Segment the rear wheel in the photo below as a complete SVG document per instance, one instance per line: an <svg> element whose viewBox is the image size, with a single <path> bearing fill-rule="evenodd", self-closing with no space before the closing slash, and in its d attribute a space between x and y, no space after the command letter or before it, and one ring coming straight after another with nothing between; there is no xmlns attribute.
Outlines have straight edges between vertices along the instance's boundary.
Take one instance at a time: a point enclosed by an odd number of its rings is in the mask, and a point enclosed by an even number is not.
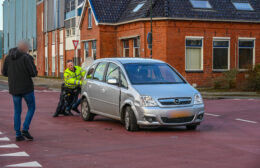
<svg viewBox="0 0 260 168"><path fill-rule="evenodd" d="M197 129L197 125L187 125L186 128L188 130L196 130Z"/></svg>
<svg viewBox="0 0 260 168"><path fill-rule="evenodd" d="M81 116L83 120L88 121L93 121L95 116L94 114L90 112L90 109L89 104L86 98L85 97L82 101L81 106Z"/></svg>
<svg viewBox="0 0 260 168"><path fill-rule="evenodd" d="M137 131L139 130L139 126L137 124L137 120L135 115L133 111L129 105L128 107L126 107L124 118L124 125L126 130L129 131L133 131L131 132Z"/></svg>

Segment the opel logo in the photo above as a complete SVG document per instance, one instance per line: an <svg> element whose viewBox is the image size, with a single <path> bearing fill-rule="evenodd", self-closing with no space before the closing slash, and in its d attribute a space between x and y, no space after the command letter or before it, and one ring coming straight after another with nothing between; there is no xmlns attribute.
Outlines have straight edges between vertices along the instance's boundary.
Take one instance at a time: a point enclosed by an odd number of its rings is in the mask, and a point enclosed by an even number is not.
<svg viewBox="0 0 260 168"><path fill-rule="evenodd" d="M175 99L175 104L180 104L180 100L179 99Z"/></svg>

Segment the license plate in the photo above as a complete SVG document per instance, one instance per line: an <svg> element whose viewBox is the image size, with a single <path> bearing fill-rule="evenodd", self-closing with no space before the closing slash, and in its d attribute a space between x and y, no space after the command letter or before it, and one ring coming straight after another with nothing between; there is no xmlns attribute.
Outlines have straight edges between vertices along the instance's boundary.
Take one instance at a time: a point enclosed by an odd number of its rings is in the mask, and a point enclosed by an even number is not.
<svg viewBox="0 0 260 168"><path fill-rule="evenodd" d="M167 117L170 118L178 118L189 117L193 116L193 113L189 111L179 111L181 112L177 112L169 113L171 114Z"/></svg>

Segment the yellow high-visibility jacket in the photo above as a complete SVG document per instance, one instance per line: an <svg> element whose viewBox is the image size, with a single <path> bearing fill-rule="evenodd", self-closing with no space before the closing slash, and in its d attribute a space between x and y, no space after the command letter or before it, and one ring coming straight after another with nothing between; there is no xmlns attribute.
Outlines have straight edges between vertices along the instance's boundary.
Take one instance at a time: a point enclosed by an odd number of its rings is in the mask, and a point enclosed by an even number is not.
<svg viewBox="0 0 260 168"><path fill-rule="evenodd" d="M82 83L81 79L85 76L86 72L82 68L78 66L74 66L75 70L74 72L72 71L68 68L65 70L64 75L64 82L66 87L72 89L74 89L82 85Z"/></svg>

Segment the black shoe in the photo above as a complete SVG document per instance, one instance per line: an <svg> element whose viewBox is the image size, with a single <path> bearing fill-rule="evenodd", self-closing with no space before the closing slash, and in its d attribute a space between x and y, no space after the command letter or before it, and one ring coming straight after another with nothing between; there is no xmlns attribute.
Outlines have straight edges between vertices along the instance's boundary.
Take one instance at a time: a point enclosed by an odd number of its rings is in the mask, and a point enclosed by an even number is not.
<svg viewBox="0 0 260 168"><path fill-rule="evenodd" d="M31 141L34 139L30 134L28 131L22 131L22 135L28 140L32 140Z"/></svg>
<svg viewBox="0 0 260 168"><path fill-rule="evenodd" d="M79 114L80 114L80 112L77 108L73 108L72 110Z"/></svg>
<svg viewBox="0 0 260 168"><path fill-rule="evenodd" d="M26 139L22 136L18 136L17 138L16 136L16 141L24 141Z"/></svg>
<svg viewBox="0 0 260 168"><path fill-rule="evenodd" d="M53 115L54 118L59 116L59 113L55 112Z"/></svg>
<svg viewBox="0 0 260 168"><path fill-rule="evenodd" d="M72 116L74 115L70 112L72 111L65 110L65 111L64 115L65 114L68 116Z"/></svg>

